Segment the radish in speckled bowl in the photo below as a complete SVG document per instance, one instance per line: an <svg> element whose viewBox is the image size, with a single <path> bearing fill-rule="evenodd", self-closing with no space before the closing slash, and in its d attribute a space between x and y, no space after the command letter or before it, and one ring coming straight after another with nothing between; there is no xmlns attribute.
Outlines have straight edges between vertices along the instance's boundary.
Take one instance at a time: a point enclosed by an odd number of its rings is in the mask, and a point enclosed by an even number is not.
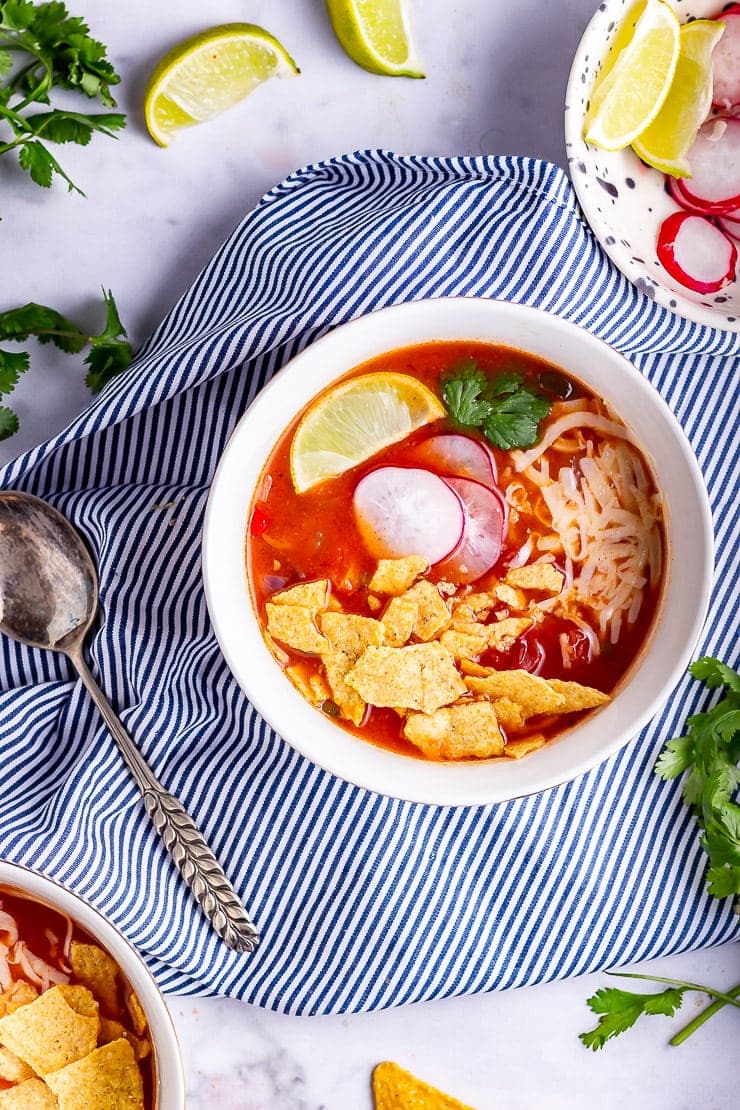
<svg viewBox="0 0 740 1110"><path fill-rule="evenodd" d="M569 171L583 214L606 253L636 287L656 302L696 322L740 332L740 197L734 194L735 177L740 178L740 158L733 158L733 141L740 138L740 109L733 83L740 72L732 63L740 24L740 5L713 0L666 0L683 25L695 19L725 19L727 29L721 51L715 51L721 70L714 80L714 108L688 155L693 177L672 178L645 164L631 148L608 152L584 142L583 131L591 93L623 23L635 17L635 0L604 0L585 30L573 61L566 95L565 132Z"/></svg>

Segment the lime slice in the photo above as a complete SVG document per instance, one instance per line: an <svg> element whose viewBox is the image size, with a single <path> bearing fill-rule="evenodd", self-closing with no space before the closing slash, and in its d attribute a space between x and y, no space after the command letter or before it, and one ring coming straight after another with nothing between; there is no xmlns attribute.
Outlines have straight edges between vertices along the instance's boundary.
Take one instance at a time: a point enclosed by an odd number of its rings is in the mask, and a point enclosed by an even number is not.
<svg viewBox="0 0 740 1110"><path fill-rule="evenodd" d="M643 161L665 173L678 177L691 176L691 169L686 156L696 138L699 128L709 114L713 96L712 69L712 52L725 31L725 24L719 21L697 20L680 27L680 51L674 79L665 102L654 120L632 143L633 149Z"/></svg>
<svg viewBox="0 0 740 1110"><path fill-rule="evenodd" d="M161 146L167 146L181 129L200 123L217 115L241 101L259 85L269 78L296 75L299 70L280 42L262 28L248 23L231 23L215 27L184 40L167 53L155 67L145 90L144 105L146 126L153 139Z"/></svg>
<svg viewBox="0 0 740 1110"><path fill-rule="evenodd" d="M673 10L662 0L649 0L635 26L634 34L604 77L595 87L584 125L584 137L587 142L606 150L613 151L625 148L652 123L666 99L676 70L680 49L680 24Z"/></svg>
<svg viewBox="0 0 740 1110"><path fill-rule="evenodd" d="M391 372L374 372L340 383L318 398L299 423L292 442L290 460L292 481L297 492L302 493L328 478L337 476L366 460L384 448L400 441L416 429L445 416L444 406L429 388L409 375Z"/></svg>
<svg viewBox="0 0 740 1110"><path fill-rule="evenodd" d="M374 73L391 76L424 77L411 35L406 0L327 0L328 13L337 38L348 55L360 66Z"/></svg>

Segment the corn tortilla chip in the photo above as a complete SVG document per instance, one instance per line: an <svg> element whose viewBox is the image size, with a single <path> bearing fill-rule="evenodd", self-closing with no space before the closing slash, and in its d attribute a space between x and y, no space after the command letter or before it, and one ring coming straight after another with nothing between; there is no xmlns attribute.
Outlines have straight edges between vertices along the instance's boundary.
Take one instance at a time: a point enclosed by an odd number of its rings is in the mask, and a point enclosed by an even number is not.
<svg viewBox="0 0 740 1110"><path fill-rule="evenodd" d="M430 759L489 758L503 754L504 742L493 705L489 702L481 701L455 705L429 714L416 713L409 715L404 726L404 736Z"/></svg>
<svg viewBox="0 0 740 1110"><path fill-rule="evenodd" d="M510 617L486 626L488 634L488 642L491 647L500 651L508 651L513 645L516 639L531 626L531 621L528 617L516 618Z"/></svg>
<svg viewBox="0 0 740 1110"><path fill-rule="evenodd" d="M13 1087L0 1091L0 1110L58 1110L58 1104L50 1089L41 1079L31 1078Z"/></svg>
<svg viewBox="0 0 740 1110"><path fill-rule="evenodd" d="M447 605L435 585L424 578L415 584L402 596L417 603L418 607L418 615L414 630L417 637L422 641L427 642L435 639L451 622L451 615Z"/></svg>
<svg viewBox="0 0 740 1110"><path fill-rule="evenodd" d="M142 1077L131 1046L127 1040L120 1038L96 1049L84 1058L72 1063L49 1075L47 1081L58 1102L59 1110L119 1110L144 1110Z"/></svg>
<svg viewBox="0 0 740 1110"><path fill-rule="evenodd" d="M85 1056L96 1047L98 1027L97 1004L87 988L55 986L27 1005L0 1019L0 1041L12 1052L31 1066L36 1073L43 1077L51 1072Z"/></svg>
<svg viewBox="0 0 740 1110"><path fill-rule="evenodd" d="M130 990L126 1000L127 1007L134 1031L137 1036L143 1036L148 1028L148 1022L142 1004L133 990Z"/></svg>
<svg viewBox="0 0 740 1110"><path fill-rule="evenodd" d="M532 590L554 594L559 593L562 589L564 581L564 575L551 563L532 563L508 571L505 577L506 584L526 590Z"/></svg>
<svg viewBox="0 0 740 1110"><path fill-rule="evenodd" d="M110 956L98 946L72 941L70 949L70 963L76 980L89 989L100 1004L110 1013L116 1012L118 1008L117 966Z"/></svg>
<svg viewBox="0 0 740 1110"><path fill-rule="evenodd" d="M526 595L519 589L514 586L504 582L496 584L493 590L496 599L511 609L520 610L526 609L527 603Z"/></svg>
<svg viewBox="0 0 740 1110"><path fill-rule="evenodd" d="M366 713L366 704L345 681L345 677L368 646L380 646L384 641L384 629L382 623L374 619L349 614L326 612L319 617L321 630L329 646L322 656L328 682L333 698L343 716L359 727Z"/></svg>
<svg viewBox="0 0 740 1110"><path fill-rule="evenodd" d="M475 693L486 695L492 699L507 698L520 705L524 718L539 714L553 712L565 703L563 695L552 689L547 681L526 671L515 669L504 671L495 671L486 677L466 676L465 681L467 687Z"/></svg>
<svg viewBox="0 0 740 1110"><path fill-rule="evenodd" d="M440 644L456 659L473 659L488 647L486 636L467 633L455 630L446 630L439 638Z"/></svg>
<svg viewBox="0 0 740 1110"><path fill-rule="evenodd" d="M4 1046L0 1045L0 1079L10 1083L17 1084L25 1080L36 1076L34 1070L26 1063Z"/></svg>
<svg viewBox="0 0 740 1110"><path fill-rule="evenodd" d="M464 674L471 675L478 677L486 677L496 672L494 668L481 664L473 660L463 658L460 661L460 669Z"/></svg>
<svg viewBox="0 0 740 1110"><path fill-rule="evenodd" d="M521 706L516 702L506 697L493 700L493 705L500 725L508 732L518 730L524 727L525 719Z"/></svg>
<svg viewBox="0 0 740 1110"><path fill-rule="evenodd" d="M418 620L419 608L416 602L406 597L394 597L389 603L381 620L385 630L385 644L392 647L400 647L407 643Z"/></svg>
<svg viewBox="0 0 740 1110"><path fill-rule="evenodd" d="M416 644L400 648L382 647L368 647L348 674L346 680L365 702L377 706L414 709L429 713L455 700L465 692L465 685L455 667L452 657L437 641L426 644Z"/></svg>
<svg viewBox="0 0 740 1110"><path fill-rule="evenodd" d="M274 594L269 598L272 604L305 607L315 612L326 607L329 596L329 580L325 578L310 582L303 582Z"/></svg>
<svg viewBox="0 0 740 1110"><path fill-rule="evenodd" d="M504 750L504 755L510 758L519 759L544 746L546 742L545 736L541 734L534 734L529 736L510 740L507 743Z"/></svg>
<svg viewBox="0 0 740 1110"><path fill-rule="evenodd" d="M395 559L381 559L369 583L369 589L381 594L396 596L403 594L428 567L428 562L424 557L412 555L403 558Z"/></svg>
<svg viewBox="0 0 740 1110"><path fill-rule="evenodd" d="M149 1039L145 1037L138 1037L123 1026L118 1020L101 1017L99 1026L98 1041L99 1046L116 1040L122 1037L126 1038L132 1046L136 1060L142 1060L151 1054L151 1045Z"/></svg>
<svg viewBox="0 0 740 1110"><path fill-rule="evenodd" d="M316 626L314 611L307 607L288 605L278 605L268 602L266 606L268 625L268 631L275 639L296 650L311 654L319 654L326 649L326 642Z"/></svg>
<svg viewBox="0 0 740 1110"><path fill-rule="evenodd" d="M394 1062L387 1061L379 1064L374 1068L372 1075L373 1096L375 1110L474 1110L472 1108L415 1077Z"/></svg>
<svg viewBox="0 0 740 1110"><path fill-rule="evenodd" d="M603 705L611 700L610 696L596 689L573 682L551 679L548 684L554 691L562 695L565 701L556 711L562 713L579 711Z"/></svg>

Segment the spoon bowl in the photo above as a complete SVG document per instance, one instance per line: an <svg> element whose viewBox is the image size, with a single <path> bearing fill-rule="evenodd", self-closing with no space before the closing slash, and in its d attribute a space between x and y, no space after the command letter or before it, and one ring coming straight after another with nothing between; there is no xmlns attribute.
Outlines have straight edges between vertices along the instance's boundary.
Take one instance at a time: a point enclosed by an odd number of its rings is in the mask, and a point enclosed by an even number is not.
<svg viewBox="0 0 740 1110"><path fill-rule="evenodd" d="M83 642L97 614L98 592L96 568L80 534L62 514L40 498L18 491L0 491L0 632L27 646L64 653L70 660L100 712L142 794L145 809L204 915L227 945L238 951L254 951L260 939L234 888L181 802L163 788L144 760L88 668L83 655Z"/></svg>

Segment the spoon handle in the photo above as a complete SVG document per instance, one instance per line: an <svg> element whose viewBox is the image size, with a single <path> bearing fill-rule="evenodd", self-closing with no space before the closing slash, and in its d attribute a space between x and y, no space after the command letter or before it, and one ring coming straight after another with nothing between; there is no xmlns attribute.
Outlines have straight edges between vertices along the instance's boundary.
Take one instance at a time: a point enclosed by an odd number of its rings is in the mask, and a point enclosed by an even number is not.
<svg viewBox="0 0 740 1110"><path fill-rule="evenodd" d="M258 947L260 937L232 885L199 830L178 799L163 788L146 763L126 731L86 665L80 650L70 650L68 654L88 692L105 720L127 766L141 791L145 808L166 848L204 915L228 947L243 952L252 952Z"/></svg>

